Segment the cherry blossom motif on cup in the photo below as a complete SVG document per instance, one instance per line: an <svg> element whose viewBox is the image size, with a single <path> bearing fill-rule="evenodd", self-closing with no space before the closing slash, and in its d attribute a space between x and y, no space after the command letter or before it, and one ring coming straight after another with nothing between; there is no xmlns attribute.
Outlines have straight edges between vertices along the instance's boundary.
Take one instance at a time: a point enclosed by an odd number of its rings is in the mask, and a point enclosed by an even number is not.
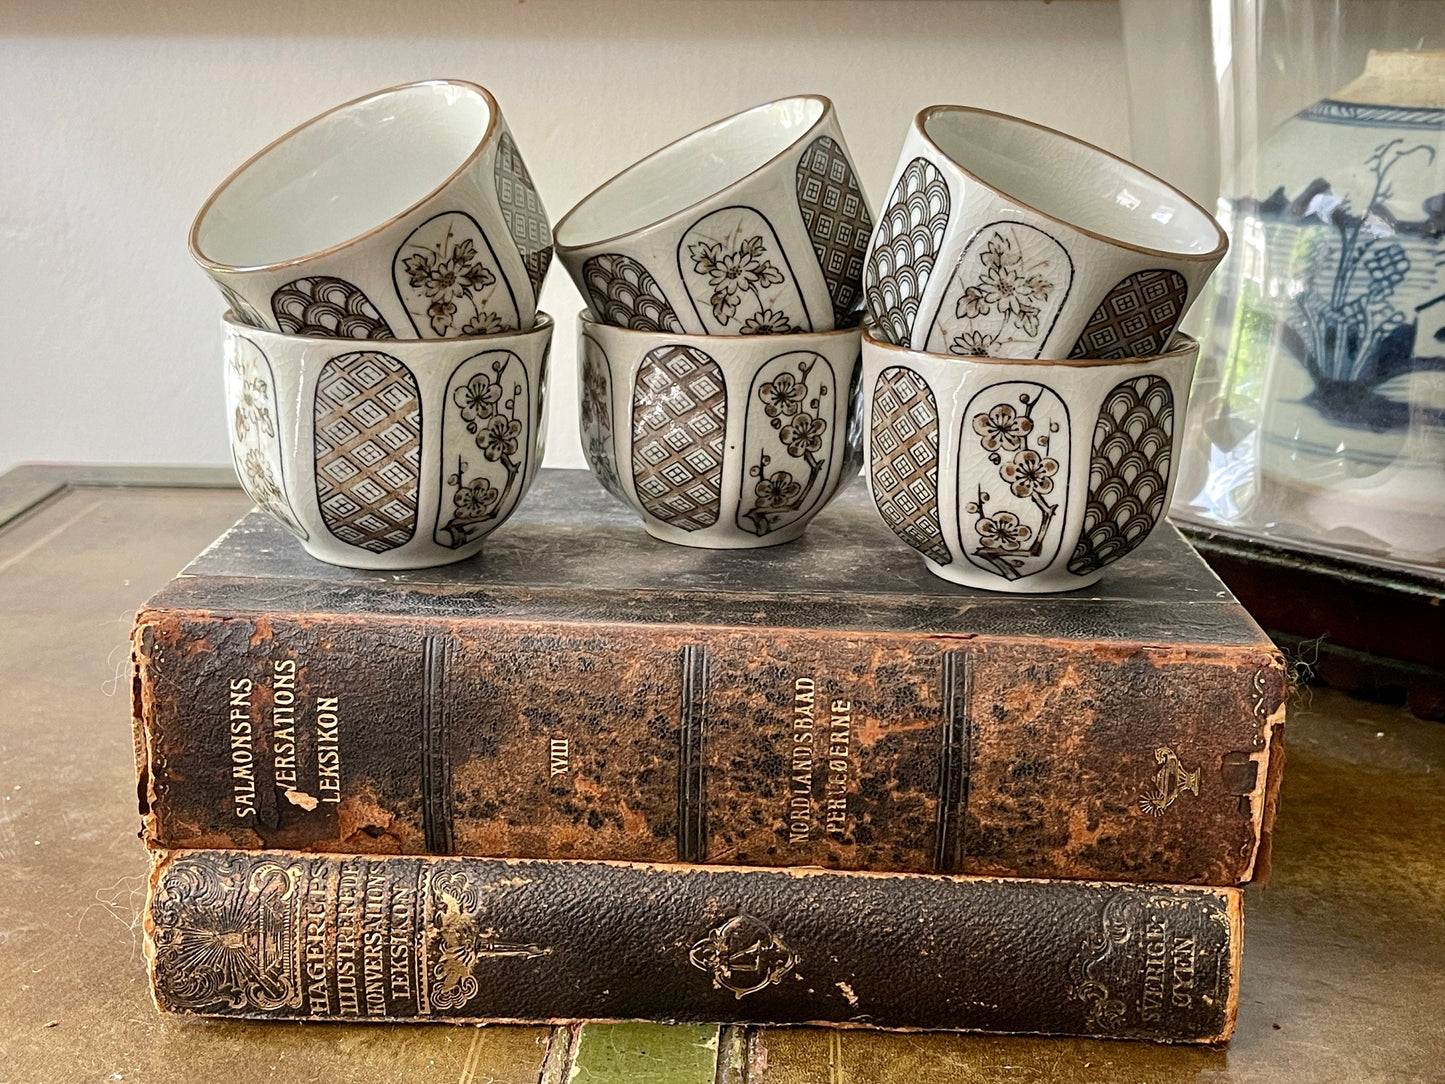
<svg viewBox="0 0 1445 1084"><path fill-rule="evenodd" d="M832 365L822 356L810 351L794 351L769 360L755 375L746 426L744 461L748 466L737 517L738 526L761 537L805 517L823 494L830 471L834 439L830 424L836 410L833 400L836 395Z"/></svg>
<svg viewBox="0 0 1445 1084"><path fill-rule="evenodd" d="M970 563L1012 581L1047 568L1061 544L1067 470L1069 431L1067 409L1053 390L1023 381L992 386L974 396L964 417L959 456L960 535L975 537L974 546L964 548Z"/></svg>
<svg viewBox="0 0 1445 1084"><path fill-rule="evenodd" d="M530 430L532 410L527 372L519 357L509 350L492 350L465 360L454 372L448 384L447 411L443 423L443 502L434 536L436 543L455 549L479 539L510 514L518 498L531 448Z"/></svg>

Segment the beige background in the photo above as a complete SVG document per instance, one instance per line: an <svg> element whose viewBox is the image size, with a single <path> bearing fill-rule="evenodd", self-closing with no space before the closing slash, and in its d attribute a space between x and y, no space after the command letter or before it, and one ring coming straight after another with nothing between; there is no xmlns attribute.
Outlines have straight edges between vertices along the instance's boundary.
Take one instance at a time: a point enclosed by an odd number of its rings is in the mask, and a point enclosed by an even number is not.
<svg viewBox="0 0 1445 1084"><path fill-rule="evenodd" d="M0 4L0 369L0 471L24 459L219 464L228 462L220 370L219 295L185 253L185 235L195 210L229 170L271 139L330 105L389 84L442 74L480 81L498 96L554 222L594 185L655 147L727 113L792 92L817 91L833 97L870 202L878 207L910 117L927 103L956 102L999 109L1060 127L1123 154L1130 151L1122 14L1116 2L1044 3L1033 0L649 0L645 2L558 0L250 0L227 8L188 0L111 0L103 4L6 0ZM573 317L583 304L560 266L554 265L541 300L559 321L551 399L550 465L582 465L576 430Z"/></svg>

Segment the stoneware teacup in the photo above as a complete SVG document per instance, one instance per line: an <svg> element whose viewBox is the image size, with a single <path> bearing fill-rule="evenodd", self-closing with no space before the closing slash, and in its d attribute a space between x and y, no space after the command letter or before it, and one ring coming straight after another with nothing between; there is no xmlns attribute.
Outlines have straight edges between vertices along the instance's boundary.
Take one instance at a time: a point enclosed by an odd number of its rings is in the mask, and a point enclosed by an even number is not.
<svg viewBox="0 0 1445 1084"><path fill-rule="evenodd" d="M544 453L546 417L544 395L553 322L539 312L533 329L479 339L414 340L377 343L276 333L247 326L229 313L225 320L225 381L233 461L243 486L254 501L295 535L310 555L332 564L371 569L407 569L447 564L476 554L486 536L509 518L531 483Z"/></svg>
<svg viewBox="0 0 1445 1084"><path fill-rule="evenodd" d="M604 487L640 512L646 531L662 541L705 548L750 548L774 545L796 539L844 483L857 475L861 459L861 427L857 424L860 362L858 329L771 336L695 336L618 328L599 322L584 310L579 319L579 401L582 445L590 468Z"/></svg>
<svg viewBox="0 0 1445 1084"><path fill-rule="evenodd" d="M597 188L563 217L556 227L557 253L600 321L629 329L717 335L820 331L856 325L862 312L861 285L864 257L872 227L868 202L861 189L830 100L809 94L761 105L712 124L651 154Z"/></svg>
<svg viewBox="0 0 1445 1084"><path fill-rule="evenodd" d="M218 284L237 321L292 334L371 339L425 339L480 335L532 328L542 282L552 257L551 232L545 210L494 98L481 86L456 80L431 80L384 90L336 107L282 136L232 173L206 202L190 228L190 253Z"/></svg>
<svg viewBox="0 0 1445 1084"><path fill-rule="evenodd" d="M923 556L931 573L972 588L1015 593L1070 591L1097 583L1108 567L1138 546L1164 517L1177 474L1186 405L1199 345L1179 334L1168 352L1151 357L1067 362L950 357L893 346L864 333L863 358L867 475L874 502L890 529Z"/></svg>
<svg viewBox="0 0 1445 1084"><path fill-rule="evenodd" d="M1163 354L1184 313L1228 248L1226 236L1212 215L1167 183L1108 152L1048 128L994 112L955 106L934 106L920 111L911 125L869 251L865 273L866 304L880 340L941 354L1019 358L1126 358Z"/></svg>

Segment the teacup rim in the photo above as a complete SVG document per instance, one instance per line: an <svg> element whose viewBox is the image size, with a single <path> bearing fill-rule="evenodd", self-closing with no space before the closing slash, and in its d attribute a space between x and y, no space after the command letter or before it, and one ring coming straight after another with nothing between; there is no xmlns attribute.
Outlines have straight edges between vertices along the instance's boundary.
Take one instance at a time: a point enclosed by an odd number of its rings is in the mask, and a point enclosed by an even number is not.
<svg viewBox="0 0 1445 1084"><path fill-rule="evenodd" d="M999 111L964 105L937 104L926 107L914 115L913 126L920 139L950 165L982 187L1016 206L1049 222L1110 245L1149 256L1173 261L1204 262L1221 260L1229 248L1229 238L1215 216L1175 185L1137 164L1079 137L1031 120ZM1217 241L1214 248L1204 253L1189 253L1140 245L1096 231L1034 207L982 178L944 151L927 132L926 121L942 113L964 113L991 117L1038 130L1085 148L1117 163L1165 187L1198 212L1213 226Z"/></svg>
<svg viewBox="0 0 1445 1084"><path fill-rule="evenodd" d="M556 332L556 321L548 312L538 309L533 327L478 336L457 336L441 338L385 339L371 339L293 334L247 323L237 318L234 309L227 309L222 316L223 327L231 334L252 335L304 345L349 347L351 352L373 351L384 354L394 346L409 351L416 348L426 347L434 349L472 343L479 352L489 348L486 344L494 344L506 340L514 341Z"/></svg>
<svg viewBox="0 0 1445 1084"><path fill-rule="evenodd" d="M745 345L751 343L775 343L791 341L806 341L857 336L864 329L862 324L844 328L834 328L822 331L808 331L751 335L721 335L637 329L607 323L596 317L587 306L577 313L578 326L583 333L599 327L609 334L615 333L620 336L665 340L687 346L703 349L709 344L715 348L720 341L736 345Z"/></svg>
<svg viewBox="0 0 1445 1084"><path fill-rule="evenodd" d="M188 248L193 260L208 271L235 274L273 271L300 266L338 253L382 232L430 201L471 167L494 139L501 125L500 105L488 89L470 80L443 77L405 82L367 93L327 109L296 125L258 150L228 174L210 194L193 219L188 235ZM201 225L215 202L237 179L261 159L302 131L342 111L375 99L423 86L455 86L480 94L489 109L488 125L472 150L452 172L413 203L366 230L344 240L307 254L278 261L250 265L230 264L214 260L201 251L198 237Z"/></svg>
<svg viewBox="0 0 1445 1084"><path fill-rule="evenodd" d="M592 188L569 208L553 227L554 245L558 253L572 253L614 244L624 239L642 237L672 220L700 208L772 166L820 128L834 112L834 102L825 95L814 93L788 95L753 105L709 122L670 141L630 163ZM754 168L723 187L641 226L580 244L565 244L559 239L566 225L576 212L601 192L630 172L687 140L755 111L792 101L817 101L823 108L816 121L782 149Z"/></svg>
<svg viewBox="0 0 1445 1084"><path fill-rule="evenodd" d="M1096 358L1013 358L944 354L910 348L885 341L874 336L870 324L862 327L864 344L889 352L946 363L1009 366L1048 366L1074 368L1092 368L1141 366L1198 352L1201 345L1196 338L1182 331L1175 331L1166 350L1157 354L1112 359Z"/></svg>

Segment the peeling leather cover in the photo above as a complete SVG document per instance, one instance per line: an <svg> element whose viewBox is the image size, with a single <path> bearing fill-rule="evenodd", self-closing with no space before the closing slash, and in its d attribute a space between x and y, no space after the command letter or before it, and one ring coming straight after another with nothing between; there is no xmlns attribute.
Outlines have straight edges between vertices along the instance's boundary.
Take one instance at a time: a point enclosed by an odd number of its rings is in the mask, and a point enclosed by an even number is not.
<svg viewBox="0 0 1445 1084"><path fill-rule="evenodd" d="M153 869L144 933L156 1002L163 1011L270 1019L560 1021L636 1019L1045 1033L1192 1042L1224 1041L1233 1028L1239 967L1240 890L1232 889L623 863L317 855L204 850L162 855Z"/></svg>
<svg viewBox="0 0 1445 1084"><path fill-rule="evenodd" d="M772 549L714 552L658 543L584 472L543 471L523 507L475 559L445 568L396 573L341 569L312 560L264 514L249 514L141 609L135 627L134 711L143 835L152 847L220 847L671 862L1231 885L1249 881L1272 818L1286 683L1280 654L1177 532L1166 524L1091 590L1056 596L1010 596L971 591L935 578L884 528L859 485L823 512L800 541Z"/></svg>

